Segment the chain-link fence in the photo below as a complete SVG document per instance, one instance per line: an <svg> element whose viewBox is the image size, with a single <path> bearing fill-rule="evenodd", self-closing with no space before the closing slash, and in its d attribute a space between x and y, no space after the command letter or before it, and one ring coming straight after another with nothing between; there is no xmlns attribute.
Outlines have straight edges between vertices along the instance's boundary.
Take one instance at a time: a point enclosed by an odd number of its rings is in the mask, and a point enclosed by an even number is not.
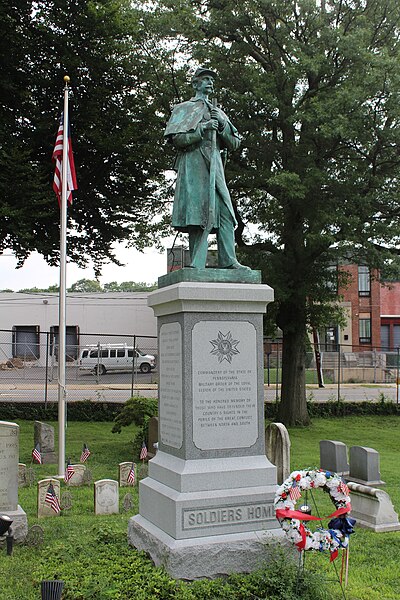
<svg viewBox="0 0 400 600"><path fill-rule="evenodd" d="M327 346L323 344L315 345L310 343L310 348L306 358L306 384L324 385L331 384L337 387L338 397L340 397L340 385L345 384L362 384L366 385L391 384L400 384L400 348L390 349L380 347L368 348L364 346L334 345ZM264 348L265 383L269 386L278 389L282 379L282 340L273 340L275 341L265 340Z"/></svg>
<svg viewBox="0 0 400 600"><path fill-rule="evenodd" d="M67 328L66 343L66 387L69 401L86 399L111 402L124 402L134 394L157 395L158 371L157 337L119 334L82 334L75 327ZM36 327L20 327L0 331L0 401L57 401L58 388L58 332L56 327L47 332L40 332ZM310 350L307 354L306 369L306 384L330 384L336 388L337 398L341 396L341 384L400 384L400 348L390 349L380 347L370 348L341 345L310 345ZM276 390L275 399L279 397L279 389L282 378L282 340L264 340L264 378L266 386L270 391Z"/></svg>
<svg viewBox="0 0 400 600"><path fill-rule="evenodd" d="M158 361L157 338L153 336L142 336L119 334L82 334L74 328L67 329L66 342L66 384L70 400L79 400L86 399L123 402L141 388L154 388L158 382ZM11 330L0 330L0 400L47 401L57 401L58 371L58 331L41 332L33 327L16 327Z"/></svg>

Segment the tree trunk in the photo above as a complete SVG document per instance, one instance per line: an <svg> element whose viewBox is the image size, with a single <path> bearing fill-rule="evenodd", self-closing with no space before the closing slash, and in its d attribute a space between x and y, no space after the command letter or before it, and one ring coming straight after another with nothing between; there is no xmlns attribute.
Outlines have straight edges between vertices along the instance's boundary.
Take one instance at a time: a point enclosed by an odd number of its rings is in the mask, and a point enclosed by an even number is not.
<svg viewBox="0 0 400 600"><path fill-rule="evenodd" d="M299 322L297 328L284 331L283 342L282 367L282 375L281 398L278 414L278 421L290 426L303 426L308 425L310 421L307 408L305 384L306 340L306 330L304 324Z"/></svg>

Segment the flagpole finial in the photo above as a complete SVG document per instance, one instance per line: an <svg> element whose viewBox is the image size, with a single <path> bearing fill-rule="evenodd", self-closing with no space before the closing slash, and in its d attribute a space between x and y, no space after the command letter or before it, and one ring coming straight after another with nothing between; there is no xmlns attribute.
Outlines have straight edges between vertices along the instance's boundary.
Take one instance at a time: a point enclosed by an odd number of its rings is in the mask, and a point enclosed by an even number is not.
<svg viewBox="0 0 400 600"><path fill-rule="evenodd" d="M66 84L68 84L70 81L70 77L67 75L65 75L63 79Z"/></svg>

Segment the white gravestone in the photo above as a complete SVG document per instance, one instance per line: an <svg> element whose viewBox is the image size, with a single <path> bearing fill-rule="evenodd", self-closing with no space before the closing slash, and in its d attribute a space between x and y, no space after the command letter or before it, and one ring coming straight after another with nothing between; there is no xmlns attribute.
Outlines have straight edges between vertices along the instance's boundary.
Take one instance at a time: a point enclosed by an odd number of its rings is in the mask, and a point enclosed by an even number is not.
<svg viewBox="0 0 400 600"><path fill-rule="evenodd" d="M117 480L104 479L94 482L94 495L95 515L103 515L117 513L119 512L119 488Z"/></svg>
<svg viewBox="0 0 400 600"><path fill-rule="evenodd" d="M290 447L291 445L288 430L282 423L271 423L267 426L265 434L266 454L271 463L275 465L277 469L277 483L280 485L288 478L291 472L290 467Z"/></svg>
<svg viewBox="0 0 400 600"><path fill-rule="evenodd" d="M15 541L21 541L26 538L27 530L27 516L18 503L19 455L19 427L16 423L0 421L0 514L8 516L13 520L12 529Z"/></svg>
<svg viewBox="0 0 400 600"><path fill-rule="evenodd" d="M119 463L119 483L120 487L123 487L132 486L132 483L128 482L128 477L131 470L132 465L132 461L128 462L125 462Z"/></svg>
<svg viewBox="0 0 400 600"><path fill-rule="evenodd" d="M38 518L47 517L55 517L60 516L60 512L57 513L52 507L49 502L46 502L46 495L49 488L50 484L52 484L54 491L59 503L60 503L60 480L52 478L47 478L43 480L40 480L37 484L37 514Z"/></svg>
<svg viewBox="0 0 400 600"><path fill-rule="evenodd" d="M84 483L84 478L86 470L86 465L82 464L73 464L75 465L71 465L74 471L73 475L71 477L67 482L67 486L71 487L75 487L82 486Z"/></svg>

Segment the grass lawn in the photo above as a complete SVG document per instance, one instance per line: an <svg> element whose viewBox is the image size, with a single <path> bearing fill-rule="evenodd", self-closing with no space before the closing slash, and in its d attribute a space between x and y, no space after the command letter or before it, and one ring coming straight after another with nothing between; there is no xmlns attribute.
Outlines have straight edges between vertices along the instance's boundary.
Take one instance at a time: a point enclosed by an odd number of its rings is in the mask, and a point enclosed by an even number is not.
<svg viewBox="0 0 400 600"><path fill-rule="evenodd" d="M93 486L70 488L73 499L72 508L60 517L36 520L36 485L19 490L19 503L27 514L29 527L39 522L44 530L44 544L36 548L17 545L11 558L6 556L4 547L0 549L0 600L37 600L40 596L40 580L60 578L66 582L64 600L87 600L126 599L145 600L174 598L179 600L210 599L258 599L327 598L338 599L343 597L338 584L331 580L336 574L325 553L306 553L306 568L317 585L328 589L328 594L314 595L310 592L285 593L285 585L297 573L284 574L282 563L267 575L241 576L231 581L199 582L192 585L173 581L160 569L155 569L145 556L128 547L126 539L127 523L130 516L138 512L137 487L133 491L134 507L129 513L123 512L122 499L129 488L120 489L121 514L95 517L93 513ZM348 446L357 445L369 446L379 451L381 463L381 477L387 484L384 489L390 494L396 510L400 512L400 419L393 417L347 417L343 419L315 419L309 428L290 430L293 469L319 466L319 439L333 439L345 442ZM400 598L400 532L377 534L356 527L356 532L351 538L349 584L346 594L348 600L385 600ZM106 478L118 479L118 463L132 459L131 440L134 434L134 427L123 428L122 434L111 434L111 423L88 423L70 422L67 431L67 455L75 462L79 461L83 442L87 442L92 454L87 463L94 480ZM20 421L20 461L30 465L33 439L33 422ZM321 490L316 490L316 497L323 515L333 511L333 506ZM36 465L35 469L37 480L56 473L57 466ZM274 578L274 593L265 585ZM340 570L340 558L336 566Z"/></svg>
<svg viewBox="0 0 400 600"><path fill-rule="evenodd" d="M396 417L377 417L362 416L333 419L315 419L310 427L303 429L290 429L291 449L291 468L319 466L319 439L339 440L347 444L348 448L354 445L372 447L380 453L380 463L381 479L387 483L383 488L390 496L396 512L400 514L400 420ZM372 600L400 599L400 532L378 534L356 527L356 533L351 536L350 551L349 584L346 594L347 599ZM334 572L326 557L318 553L307 553L306 566L319 572L322 567L327 574ZM340 561L337 559L337 568L340 569Z"/></svg>
<svg viewBox="0 0 400 600"><path fill-rule="evenodd" d="M281 370L274 367L269 368L271 369L264 369L264 383L274 384L280 383L282 379L282 375ZM305 373L306 385L318 384L318 380L317 373L315 369L306 369ZM325 372L324 377L324 381L326 384L333 383L332 379Z"/></svg>

